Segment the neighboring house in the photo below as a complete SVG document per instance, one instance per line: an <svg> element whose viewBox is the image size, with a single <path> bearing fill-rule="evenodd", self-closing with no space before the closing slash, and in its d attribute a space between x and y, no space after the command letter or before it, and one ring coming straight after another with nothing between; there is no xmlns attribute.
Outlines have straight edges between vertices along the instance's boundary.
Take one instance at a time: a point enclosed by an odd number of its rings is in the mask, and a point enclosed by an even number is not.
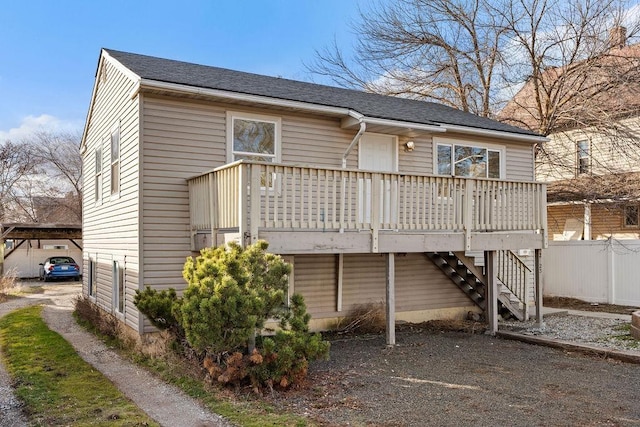
<svg viewBox="0 0 640 427"><path fill-rule="evenodd" d="M626 45L626 30L617 26L611 33L609 49L598 56L566 68L548 69L539 83L547 97L539 99L534 95L534 81L528 81L498 116L501 121L528 129L538 130L551 118L539 115L539 105L547 105L549 109L557 109L548 142L538 148L536 162L536 179L548 183L548 233L553 240L630 239L640 239L640 94L640 44Z"/></svg>
<svg viewBox="0 0 640 427"><path fill-rule="evenodd" d="M387 302L388 342L393 343L393 320L421 321L437 318L462 318L471 310L486 310L493 330L497 327L498 279L509 284L528 305L530 290L524 281L528 271L512 251L525 250L538 255L546 243L545 185L534 182L533 144L544 139L531 132L435 104L228 70L104 49L101 53L81 147L84 173L83 200L84 292L101 308L112 313L140 334L154 330L132 304L135 291L144 287L185 289L182 271L185 259L204 247L233 240L246 244L262 239L294 266L289 287L305 297L314 329L328 328L359 304ZM486 255L487 275L464 252Z"/></svg>

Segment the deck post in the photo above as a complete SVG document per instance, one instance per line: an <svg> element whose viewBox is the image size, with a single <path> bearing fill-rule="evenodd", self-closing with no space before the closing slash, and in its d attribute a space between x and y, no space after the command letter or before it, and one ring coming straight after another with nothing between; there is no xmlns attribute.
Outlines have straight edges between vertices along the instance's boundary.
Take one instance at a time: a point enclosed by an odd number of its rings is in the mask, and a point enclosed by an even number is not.
<svg viewBox="0 0 640 427"><path fill-rule="evenodd" d="M337 312L341 312L343 304L343 285L344 263L344 253L339 253L337 257L337 287L336 310Z"/></svg>
<svg viewBox="0 0 640 427"><path fill-rule="evenodd" d="M261 176L261 166L256 164L248 166L250 167L250 207L249 205L250 213L249 226L250 240L251 244L255 244L258 241L259 233L258 234L260 218L260 200L261 186L260 182Z"/></svg>
<svg viewBox="0 0 640 427"><path fill-rule="evenodd" d="M536 310L536 327L541 329L544 325L543 320L543 292L542 269L542 264L541 260L542 250L536 248L535 253L535 265L534 269L535 279Z"/></svg>
<svg viewBox="0 0 640 427"><path fill-rule="evenodd" d="M386 257L387 258L386 273L386 343L388 347L395 346L396 342L395 335L395 253L388 253Z"/></svg>
<svg viewBox="0 0 640 427"><path fill-rule="evenodd" d="M498 329L498 287L497 274L498 270L497 261L497 255L496 251L485 251L485 263L487 292L487 298L486 315L489 326L487 333L491 335L495 335Z"/></svg>
<svg viewBox="0 0 640 427"><path fill-rule="evenodd" d="M217 232L218 210L217 177L212 171L208 176L209 196L209 219L211 231L211 247L217 247Z"/></svg>
<svg viewBox="0 0 640 427"><path fill-rule="evenodd" d="M374 173L371 177L371 190L370 207L365 206L365 213L368 207L370 210L370 217L372 237L371 239L372 245L371 251L374 253L379 253L379 247L378 242L381 217L380 219L381 196L381 189L382 175L378 173Z"/></svg>
<svg viewBox="0 0 640 427"><path fill-rule="evenodd" d="M242 247L247 247L246 234L249 232L248 227L248 221L250 213L247 209L247 199L248 197L247 188L249 184L247 174L248 169L247 164L242 163L238 165L239 170L238 175L238 183L239 187L238 192L238 209L237 213L238 217L237 219L239 227L239 242Z"/></svg>

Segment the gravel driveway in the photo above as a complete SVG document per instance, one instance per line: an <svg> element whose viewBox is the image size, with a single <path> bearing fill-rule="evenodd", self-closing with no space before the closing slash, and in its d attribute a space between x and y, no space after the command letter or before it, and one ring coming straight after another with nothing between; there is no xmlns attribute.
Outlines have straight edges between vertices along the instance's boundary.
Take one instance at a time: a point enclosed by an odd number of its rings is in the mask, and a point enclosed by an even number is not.
<svg viewBox="0 0 640 427"><path fill-rule="evenodd" d="M383 336L366 339L350 339L332 342L331 361L314 364L309 375L315 386L305 392L293 392L277 399L276 403L293 408L332 425L450 426L471 425L545 425L564 426L587 425L640 426L640 365L600 359L483 335L464 333L415 330L398 334L396 349L386 349Z"/></svg>

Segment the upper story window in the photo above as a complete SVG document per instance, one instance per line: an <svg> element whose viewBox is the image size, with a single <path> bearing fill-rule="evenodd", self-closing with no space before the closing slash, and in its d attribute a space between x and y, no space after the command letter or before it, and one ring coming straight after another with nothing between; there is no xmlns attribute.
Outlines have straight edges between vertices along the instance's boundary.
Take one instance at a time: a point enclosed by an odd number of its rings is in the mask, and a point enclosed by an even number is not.
<svg viewBox="0 0 640 427"><path fill-rule="evenodd" d="M102 149L98 147L95 151L95 181L94 185L95 199L96 202L100 202L102 198Z"/></svg>
<svg viewBox="0 0 640 427"><path fill-rule="evenodd" d="M590 145L588 140L581 140L576 142L577 154L577 175L590 173L590 168L591 164L590 157Z"/></svg>
<svg viewBox="0 0 640 427"><path fill-rule="evenodd" d="M239 113L227 112L228 158L230 162L243 159L272 162L279 162L280 158L280 134L281 122L281 118L244 113Z"/></svg>
<svg viewBox="0 0 640 427"><path fill-rule="evenodd" d="M115 127L112 131L110 139L111 145L111 180L110 182L111 194L117 194L120 189L120 131L119 127Z"/></svg>
<svg viewBox="0 0 640 427"><path fill-rule="evenodd" d="M501 175L503 151L501 149L452 143L441 143L437 143L436 168L438 175L445 175L475 178L489 178L500 179Z"/></svg>
<svg viewBox="0 0 640 427"><path fill-rule="evenodd" d="M627 227L636 227L634 228L640 227L640 205L628 205L624 207L624 226Z"/></svg>

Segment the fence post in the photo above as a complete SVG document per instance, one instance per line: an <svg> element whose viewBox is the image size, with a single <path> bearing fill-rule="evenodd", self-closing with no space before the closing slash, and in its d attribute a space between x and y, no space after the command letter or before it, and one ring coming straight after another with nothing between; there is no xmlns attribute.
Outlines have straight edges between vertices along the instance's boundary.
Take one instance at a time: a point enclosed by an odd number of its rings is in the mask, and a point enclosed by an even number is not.
<svg viewBox="0 0 640 427"><path fill-rule="evenodd" d="M606 242L607 266L607 303L611 304L615 304L615 252L613 246L615 244L615 240L611 239Z"/></svg>

